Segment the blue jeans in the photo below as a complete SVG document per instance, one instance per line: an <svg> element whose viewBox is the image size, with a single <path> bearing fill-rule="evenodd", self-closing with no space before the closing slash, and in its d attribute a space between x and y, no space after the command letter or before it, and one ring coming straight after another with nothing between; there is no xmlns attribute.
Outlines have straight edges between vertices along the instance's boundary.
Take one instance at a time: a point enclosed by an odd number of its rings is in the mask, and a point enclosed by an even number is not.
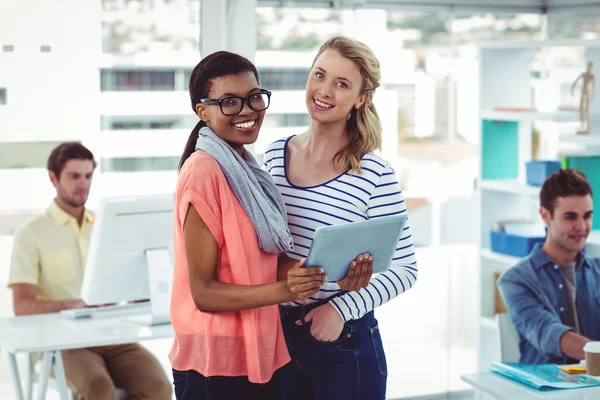
<svg viewBox="0 0 600 400"><path fill-rule="evenodd" d="M313 309L325 303L321 302L302 307L280 307L280 313L286 340L292 361L280 370L282 400L385 400L387 377L387 365L377 321L372 311L360 319L346 322L339 338L332 342L320 342L310 334L310 324L298 326L294 323Z"/></svg>
<svg viewBox="0 0 600 400"><path fill-rule="evenodd" d="M213 377L206 377L194 370L180 371L173 369L174 387L177 400L230 400L234 399L245 400L280 400L279 375L279 371L276 371L272 379L267 384L257 384L249 382L246 376L232 377L217 376Z"/></svg>

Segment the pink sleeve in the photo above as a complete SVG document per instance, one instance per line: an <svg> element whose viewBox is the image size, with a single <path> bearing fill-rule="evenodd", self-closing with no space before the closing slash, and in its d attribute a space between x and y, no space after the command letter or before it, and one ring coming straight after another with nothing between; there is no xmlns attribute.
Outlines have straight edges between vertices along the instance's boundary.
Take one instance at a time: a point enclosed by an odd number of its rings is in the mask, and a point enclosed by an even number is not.
<svg viewBox="0 0 600 400"><path fill-rule="evenodd" d="M204 222L207 226L220 247L222 247L224 240L221 220L216 216L220 214L220 204L214 204L217 202L210 204L196 191L189 189L185 191L182 197L182 204L191 204L196 210Z"/></svg>
<svg viewBox="0 0 600 400"><path fill-rule="evenodd" d="M183 227L189 204L194 207L221 248L224 242L221 201L222 184L227 182L218 165L214 168L210 162L200 165L194 166L179 178L185 181L180 183L180 188L181 194L179 202L181 221L181 226Z"/></svg>

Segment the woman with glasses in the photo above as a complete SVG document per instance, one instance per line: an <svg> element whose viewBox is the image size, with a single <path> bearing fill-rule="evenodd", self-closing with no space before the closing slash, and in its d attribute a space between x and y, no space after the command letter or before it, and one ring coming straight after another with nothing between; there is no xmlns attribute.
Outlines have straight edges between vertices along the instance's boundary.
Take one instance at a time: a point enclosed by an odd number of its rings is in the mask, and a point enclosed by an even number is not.
<svg viewBox="0 0 600 400"><path fill-rule="evenodd" d="M390 215L407 213L401 190L391 166L372 152L381 146L382 127L372 99L380 79L379 62L370 49L362 43L343 37L333 37L321 47L312 65L306 88L306 103L311 119L310 127L304 133L271 143L265 154L265 164L285 201L294 248L286 253L292 260L307 257L315 229L320 226L360 221ZM289 302L280 307L284 332L292 360L281 372L282 400L385 399L387 367L378 326L373 310L411 288L417 280L417 268L411 231L408 223L398 244L389 270L372 278L358 291L349 290L337 282L326 282L317 293L306 299ZM346 251L341 247L331 251Z"/></svg>
<svg viewBox="0 0 600 400"><path fill-rule="evenodd" d="M278 370L290 360L282 332L277 304L305 299L318 292L325 279L321 268L302 268L303 261L286 264L286 274L283 281L277 281L278 253L292 250L292 240L287 225L284 203L268 173L262 170L244 146L256 141L270 98L270 92L260 89L256 67L245 58L229 52L216 52L204 58L192 71L189 88L192 108L200 119L190 136L181 159L179 177L175 195L174 226L174 275L171 305L171 320L176 335L169 357L172 362L176 399L267 399L279 399Z"/></svg>

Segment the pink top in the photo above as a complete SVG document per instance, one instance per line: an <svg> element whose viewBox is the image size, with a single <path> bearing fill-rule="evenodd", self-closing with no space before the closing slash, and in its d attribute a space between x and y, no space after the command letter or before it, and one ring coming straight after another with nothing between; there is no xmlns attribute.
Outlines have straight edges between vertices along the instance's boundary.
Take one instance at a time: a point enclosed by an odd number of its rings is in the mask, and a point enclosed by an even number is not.
<svg viewBox="0 0 600 400"><path fill-rule="evenodd" d="M174 275L170 311L175 337L169 356L173 368L177 370L194 370L205 376L248 376L249 381L256 383L267 383L276 370L290 361L280 322L277 305L236 312L204 312L197 309L191 296L184 242L183 227L189 204L193 205L211 232L220 247L217 274L219 281L242 285L255 285L275 282L277 278L277 254L264 252L259 248L257 235L250 220L229 186L219 165L213 157L201 151L195 151L181 169L175 195L174 226Z"/></svg>

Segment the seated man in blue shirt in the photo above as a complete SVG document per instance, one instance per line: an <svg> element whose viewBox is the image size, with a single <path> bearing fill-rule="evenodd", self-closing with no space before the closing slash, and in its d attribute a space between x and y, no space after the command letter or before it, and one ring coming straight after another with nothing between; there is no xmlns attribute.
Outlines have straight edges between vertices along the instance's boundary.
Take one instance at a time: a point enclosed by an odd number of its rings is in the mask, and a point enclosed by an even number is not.
<svg viewBox="0 0 600 400"><path fill-rule="evenodd" d="M543 185L540 194L540 214L547 227L547 237L543 246L537 245L525 259L504 273L498 282L498 286L520 338L521 362L532 364L553 363L562 364L577 363L584 358L583 346L589 340L600 340L600 259L587 256L584 252L585 243L592 226L592 190L584 174L574 169L561 169L549 177Z"/></svg>

